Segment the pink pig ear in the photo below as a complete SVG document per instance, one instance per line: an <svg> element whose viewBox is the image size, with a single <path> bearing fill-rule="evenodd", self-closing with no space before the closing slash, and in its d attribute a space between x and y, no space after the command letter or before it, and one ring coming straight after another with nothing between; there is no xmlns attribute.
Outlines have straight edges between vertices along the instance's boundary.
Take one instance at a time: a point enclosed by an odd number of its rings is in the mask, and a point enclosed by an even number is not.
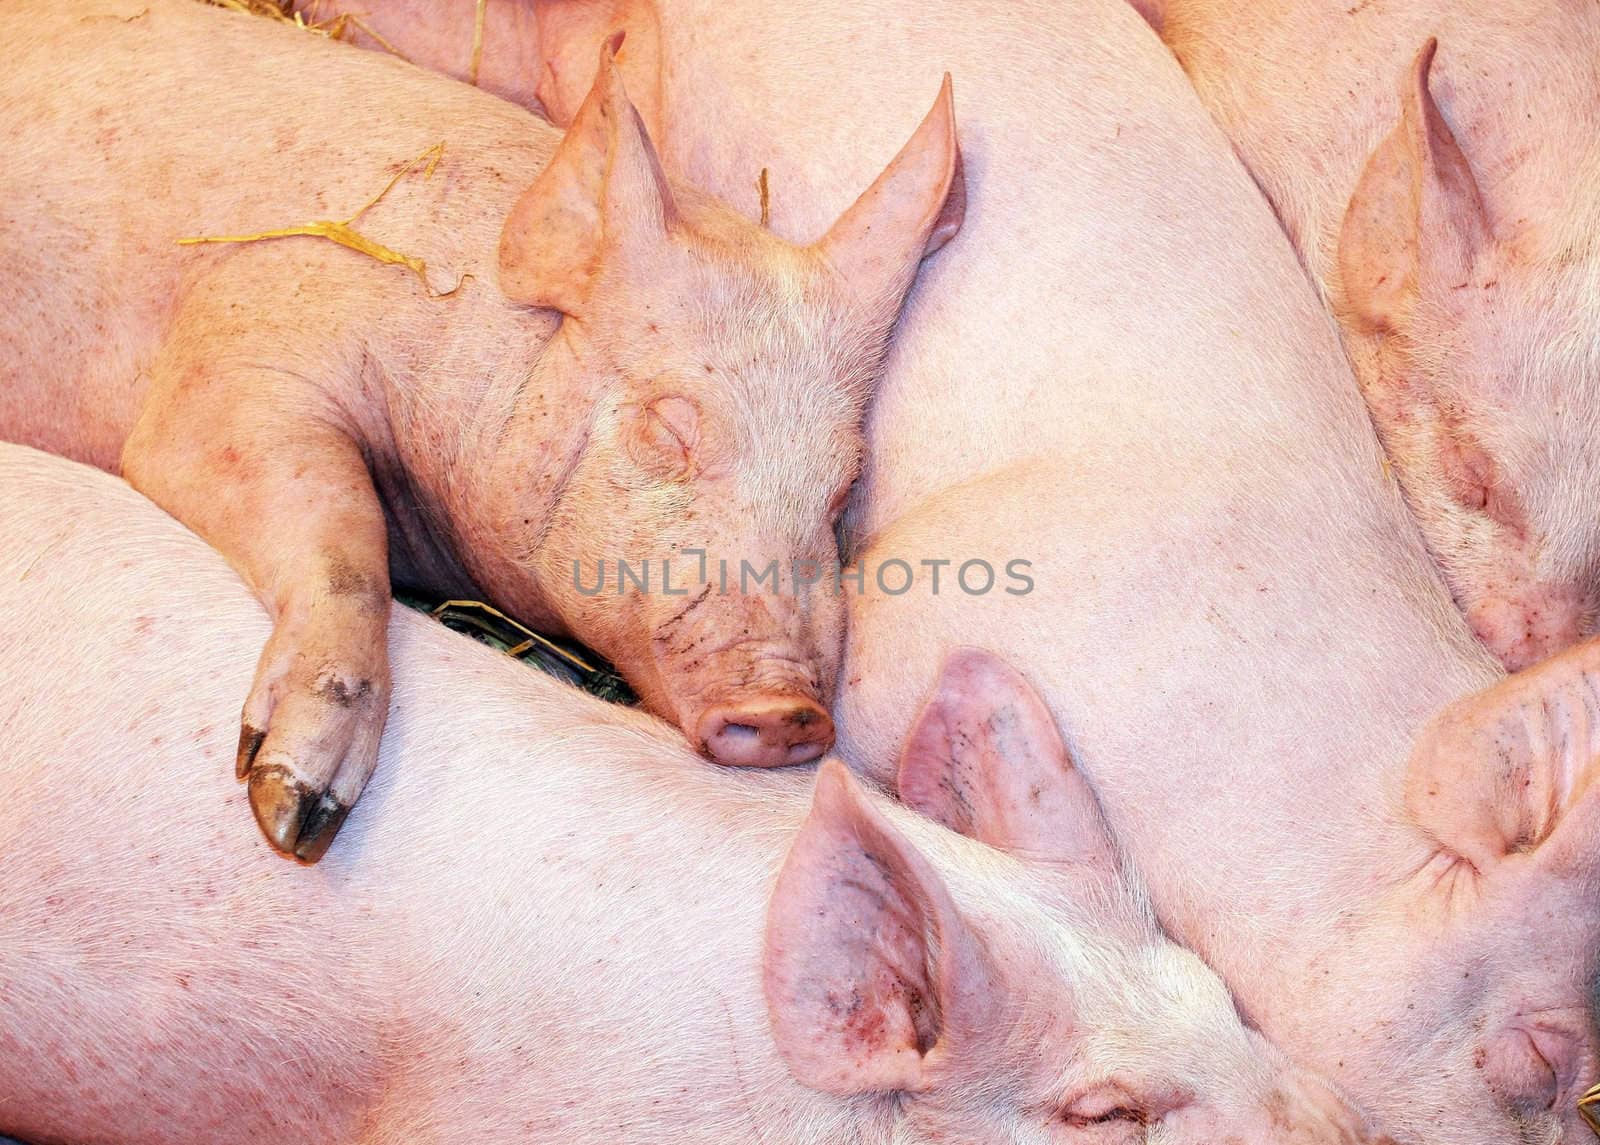
<svg viewBox="0 0 1600 1145"><path fill-rule="evenodd" d="M1074 765L1046 704L1022 676L992 653L965 647L948 656L933 695L917 717L899 763L898 786L902 801L958 832L1025 858L1056 864L1081 863L1115 875L1119 868L1117 855L1092 792Z"/></svg>
<svg viewBox="0 0 1600 1145"><path fill-rule="evenodd" d="M776 1045L797 1081L826 1093L917 1092L930 1087L929 1066L966 1032L982 1029L991 1019L990 973L981 947L931 866L870 802L842 765L830 760L819 769L813 804L784 865L769 906L765 945L764 983Z"/></svg>
<svg viewBox="0 0 1600 1145"><path fill-rule="evenodd" d="M603 47L594 85L547 168L516 203L502 231L499 258L500 284L508 299L571 314L581 308L604 250L630 249L661 241L677 217L672 195L642 121L627 96L614 56L622 38L620 34L610 37Z"/></svg>
<svg viewBox="0 0 1600 1145"><path fill-rule="evenodd" d="M956 137L951 80L946 73L938 98L917 131L882 174L835 223L815 249L832 265L861 300L891 324L923 258L947 243L958 232L965 212L965 185Z"/></svg>
<svg viewBox="0 0 1600 1145"><path fill-rule="evenodd" d="M1446 708L1420 735L1409 764L1405 802L1420 827L1487 876L1510 856L1526 854L1554 875L1593 874L1600 865L1600 743L1600 639L1579 645Z"/></svg>
<svg viewBox="0 0 1600 1145"><path fill-rule="evenodd" d="M1370 333L1392 332L1406 325L1419 293L1456 286L1468 278L1482 249L1491 241L1491 230L1475 179L1463 153L1430 92L1429 78L1438 43L1431 38L1416 55L1402 90L1400 123L1371 155L1347 209L1338 243L1338 261L1342 287L1342 304L1349 318Z"/></svg>

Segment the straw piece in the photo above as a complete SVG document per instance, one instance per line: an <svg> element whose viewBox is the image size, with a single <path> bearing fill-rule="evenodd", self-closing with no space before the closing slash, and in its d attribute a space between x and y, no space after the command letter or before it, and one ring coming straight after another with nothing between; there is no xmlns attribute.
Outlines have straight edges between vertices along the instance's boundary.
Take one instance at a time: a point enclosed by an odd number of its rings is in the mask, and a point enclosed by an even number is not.
<svg viewBox="0 0 1600 1145"><path fill-rule="evenodd" d="M614 667L588 649L564 640L558 640L538 634L484 602L469 600L449 600L437 602L397 590L395 597L399 603L429 615L454 631L462 633L603 700L624 705L637 705L638 698Z"/></svg>
<svg viewBox="0 0 1600 1145"><path fill-rule="evenodd" d="M1577 1102L1578 1111L1595 1136L1600 1136L1600 1085L1596 1085L1588 1090Z"/></svg>
<svg viewBox="0 0 1600 1145"><path fill-rule="evenodd" d="M426 264L422 259L400 253L370 239L353 229L353 224L387 195L400 180L426 160L424 178L430 178L444 154L445 143L440 142L427 150L396 173L382 190L346 220L324 220L245 235L184 237L177 240L180 245L212 243L246 243L293 237L312 237L323 238L368 256L384 264L404 266L416 275L432 298L443 298L454 294L469 276L463 275L449 291L436 292L428 281Z"/></svg>
<svg viewBox="0 0 1600 1145"><path fill-rule="evenodd" d="M336 39L341 39L346 26L353 26L377 43L384 51L408 63L413 63L410 59L370 25L354 14L344 13L332 18L326 25L335 29L329 34Z"/></svg>
<svg viewBox="0 0 1600 1145"><path fill-rule="evenodd" d="M347 28L354 27L371 39L384 51L408 63L413 62L357 14L347 12L321 17L321 0L312 0L305 11L294 11L293 0L203 0L203 2L229 10L293 24L302 29L332 40L344 40ZM310 18L305 18L308 10Z"/></svg>
<svg viewBox="0 0 1600 1145"><path fill-rule="evenodd" d="M469 81L474 87L478 85L484 33L487 0L476 0L476 7L469 75Z"/></svg>
<svg viewBox="0 0 1600 1145"><path fill-rule="evenodd" d="M219 7L238 12L265 17L283 22L294 22L287 13L287 3L281 3L277 0L207 0L207 2Z"/></svg>

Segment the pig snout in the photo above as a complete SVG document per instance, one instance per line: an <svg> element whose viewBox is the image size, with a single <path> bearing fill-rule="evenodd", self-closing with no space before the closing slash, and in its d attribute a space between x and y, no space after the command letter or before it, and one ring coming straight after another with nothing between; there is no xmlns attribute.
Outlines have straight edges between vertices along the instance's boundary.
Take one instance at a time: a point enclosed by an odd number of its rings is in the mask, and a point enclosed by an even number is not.
<svg viewBox="0 0 1600 1145"><path fill-rule="evenodd" d="M842 619L825 603L805 609L791 598L712 595L659 625L652 647L653 674L667 694L653 707L671 713L698 750L716 763L731 766L775 767L816 761L833 745L835 727L827 709L842 640Z"/></svg>
<svg viewBox="0 0 1600 1145"><path fill-rule="evenodd" d="M695 737L708 757L723 765L769 767L805 763L819 758L834 742L833 722L826 711L817 702L805 697L762 697L735 704L713 707L700 717Z"/></svg>
<svg viewBox="0 0 1600 1145"><path fill-rule="evenodd" d="M1508 671L1517 671L1550 657L1582 639L1594 611L1592 596L1576 585L1534 584L1510 593L1490 593L1469 602L1466 611L1467 619L1476 636L1504 665Z"/></svg>
<svg viewBox="0 0 1600 1145"><path fill-rule="evenodd" d="M822 684L818 657L792 650L776 650L764 641L719 650L697 665L690 664L687 674L692 682L697 668L706 684L678 705L680 725L705 757L726 766L776 767L816 761L832 746L835 728L823 701L828 691Z"/></svg>

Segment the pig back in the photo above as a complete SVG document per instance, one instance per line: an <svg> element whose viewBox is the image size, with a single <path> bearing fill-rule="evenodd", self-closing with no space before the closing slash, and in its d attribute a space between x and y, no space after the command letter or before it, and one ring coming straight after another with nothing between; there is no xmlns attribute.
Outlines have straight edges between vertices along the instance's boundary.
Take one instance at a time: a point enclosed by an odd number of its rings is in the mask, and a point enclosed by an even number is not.
<svg viewBox="0 0 1600 1145"><path fill-rule="evenodd" d="M777 3L711 7L698 0L660 0L666 53L696 60L664 85L665 157L731 203L757 211L753 175L767 168L772 227L791 238L814 239L876 175L918 118L943 70L951 72L967 195L963 229L927 266L897 328L884 381L871 410L871 458L857 502L859 526L868 534L939 489L1125 425L1178 426L1191 437L1232 432L1233 420L1261 403L1262 378L1299 373L1306 436L1324 431L1359 441L1366 421L1328 328L1273 220L1174 61L1131 7L1109 0L1011 6L835 0L799 7ZM1288 332L1263 338L1258 326L1268 314ZM700 109L718 106L714 125Z"/></svg>
<svg viewBox="0 0 1600 1145"><path fill-rule="evenodd" d="M246 245L179 246L182 237L246 235L352 216L412 161L443 142L444 157L431 179L418 168L359 220L358 231L433 268L441 290L467 274L478 292L493 291L499 230L516 196L532 182L552 152L559 133L530 114L460 83L281 24L183 0L84 0L69 4L17 2L0 11L0 38L7 46L7 67L0 81L0 134L13 158L0 173L0 250L9 268L0 299L11 319L0 333L0 435L113 468L145 387L155 350L185 298L222 261L243 260L250 304L304 321L307 343L320 331L365 314L364 299L335 278L356 275L356 291L390 290L403 302L427 303L426 293L402 267L384 267L321 239L300 237Z"/></svg>
<svg viewBox="0 0 1600 1145"><path fill-rule="evenodd" d="M958 90L971 189L968 224L928 276L901 327L873 421L874 481L865 494L867 592L854 601L840 716L843 749L882 774L947 649L966 642L994 649L1040 680L1123 840L1147 873L1168 919L1225 911L1276 925L1269 882L1298 878L1304 899L1344 894L1328 863L1352 839L1404 863L1415 842L1396 828L1400 771L1409 738L1434 709L1492 675L1452 606L1390 479L1333 329L1270 211L1161 44L1131 9L1091 1L1062 5L1007 41L1016 67ZM967 594L951 575L967 560L1030 561L1031 588L999 576L988 593ZM930 60L961 52L965 44L936 19L915 33ZM876 569L896 559L920 569L916 588L900 597L877 586ZM924 561L951 561L937 595ZM1034 83L1033 99L1008 89Z"/></svg>
<svg viewBox="0 0 1600 1145"><path fill-rule="evenodd" d="M592 700L402 608L391 625L397 686L378 777L327 859L312 869L287 862L247 829L244 789L232 778L237 702L268 620L216 554L120 482L60 459L9 445L0 449L0 607L28 621L0 632L0 752L9 808L0 822L0 931L17 938L0 946L0 1123L29 1135L25 1110L71 1111L50 1130L73 1140L358 1140L363 1123L422 1133L442 1108L461 1133L505 1134L508 1094L537 1131L554 1132L574 1108L638 1117L639 1138L744 1108L734 1088L708 1104L701 1086L676 1088L653 1107L634 1098L684 1045L736 1047L746 1068L783 1077L758 998L764 901L808 801L809 773L749 777L704 765L660 721ZM791 1086L783 1101L820 1100ZM149 1096L130 1110L133 1086Z"/></svg>

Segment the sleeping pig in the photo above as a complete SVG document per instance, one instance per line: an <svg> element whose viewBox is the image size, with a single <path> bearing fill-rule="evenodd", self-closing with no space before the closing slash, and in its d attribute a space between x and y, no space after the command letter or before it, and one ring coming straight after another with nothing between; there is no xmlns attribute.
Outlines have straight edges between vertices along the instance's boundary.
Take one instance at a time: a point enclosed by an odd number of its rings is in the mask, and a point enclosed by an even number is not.
<svg viewBox="0 0 1600 1145"><path fill-rule="evenodd" d="M387 53L414 64L449 75L536 111L543 110L537 95L543 64L538 52L538 12L527 0L353 0L295 0L283 6L313 30L353 45ZM641 103L649 98L649 92L632 93ZM626 43L618 53L634 53Z"/></svg>
<svg viewBox="0 0 1600 1145"><path fill-rule="evenodd" d="M756 772L707 767L659 720L585 697L402 608L392 620L396 698L380 774L337 850L312 872L290 870L247 833L195 827L230 799L231 704L249 669L229 650L264 636L267 620L215 554L122 483L62 459L0 445L0 572L0 608L36 621L0 631L0 989L0 1132L75 1145L562 1142L566 1145L955 1145L1118 1145L1147 1139L1169 1145L1358 1145L1371 1139L1336 1094L1243 1025L1216 976L1158 931L1045 707L1017 672L982 654L954 656L900 756L901 787L958 833L865 789L839 766ZM1040 823L1072 825L1043 839Z"/></svg>
<svg viewBox="0 0 1600 1145"><path fill-rule="evenodd" d="M918 106L917 61L939 58L962 82L963 157L977 188L961 239L929 269L899 327L869 428L870 464L858 493L864 592L851 588L849 638L836 717L845 754L887 780L916 710L956 646L982 645L1025 667L1060 722L1120 844L1142 873L1164 925L1220 972L1246 1015L1301 1064L1332 1076L1384 1133L1417 1145L1576 1145L1593 1139L1575 1104L1600 1077L1600 1039L1593 1008L1600 953L1600 724L1600 646L1503 683L1452 603L1393 484L1335 332L1276 221L1169 53L1123 0L1057 0L999 8L959 0L644 0L627 34L660 28L667 167L755 206L746 171L770 167L773 228L798 237L818 233L897 143L886 127ZM959 580L963 562L1031 560L1032 592L971 592ZM1162 1140L1163 1106L1133 1106L1145 1121L1116 1140ZM920 571L903 593L875 574L893 560ZM746 94L714 121L699 116L731 90ZM831 138L856 141L848 156L819 162ZM780 94L781 131L761 115Z"/></svg>
<svg viewBox="0 0 1600 1145"><path fill-rule="evenodd" d="M576 637L612 659L651 706L720 763L770 766L816 759L833 740L827 705L841 645L838 598L804 591L807 570L837 559L833 521L858 469L864 405L889 332L920 259L959 226L955 138L948 85L904 151L820 242L798 247L665 177L605 45L595 86L564 138L530 114L469 87L284 26L178 0L6 4L0 20L9 63L0 83L0 255L8 269L0 290L0 434L116 471L219 548L266 602L275 622L244 706L237 765L259 823L276 848L310 862L321 856L374 769L390 691L385 635L392 579L446 594L479 590L529 622ZM180 246L181 238L243 238L316 219L343 220L396 266L314 236ZM742 590L718 582L706 553L775 574ZM615 576L596 590L596 572L623 561L649 585Z"/></svg>
<svg viewBox="0 0 1600 1145"><path fill-rule="evenodd" d="M1497 0L1492 5L1426 0L1333 3L1310 0L1146 0L1203 100L1268 196L1339 319L1371 414L1423 533L1477 636L1512 670L1554 653L1593 630L1600 604L1600 520L1593 493L1600 478L1600 240L1600 201L1592 191L1600 171L1600 6L1589 0Z"/></svg>

